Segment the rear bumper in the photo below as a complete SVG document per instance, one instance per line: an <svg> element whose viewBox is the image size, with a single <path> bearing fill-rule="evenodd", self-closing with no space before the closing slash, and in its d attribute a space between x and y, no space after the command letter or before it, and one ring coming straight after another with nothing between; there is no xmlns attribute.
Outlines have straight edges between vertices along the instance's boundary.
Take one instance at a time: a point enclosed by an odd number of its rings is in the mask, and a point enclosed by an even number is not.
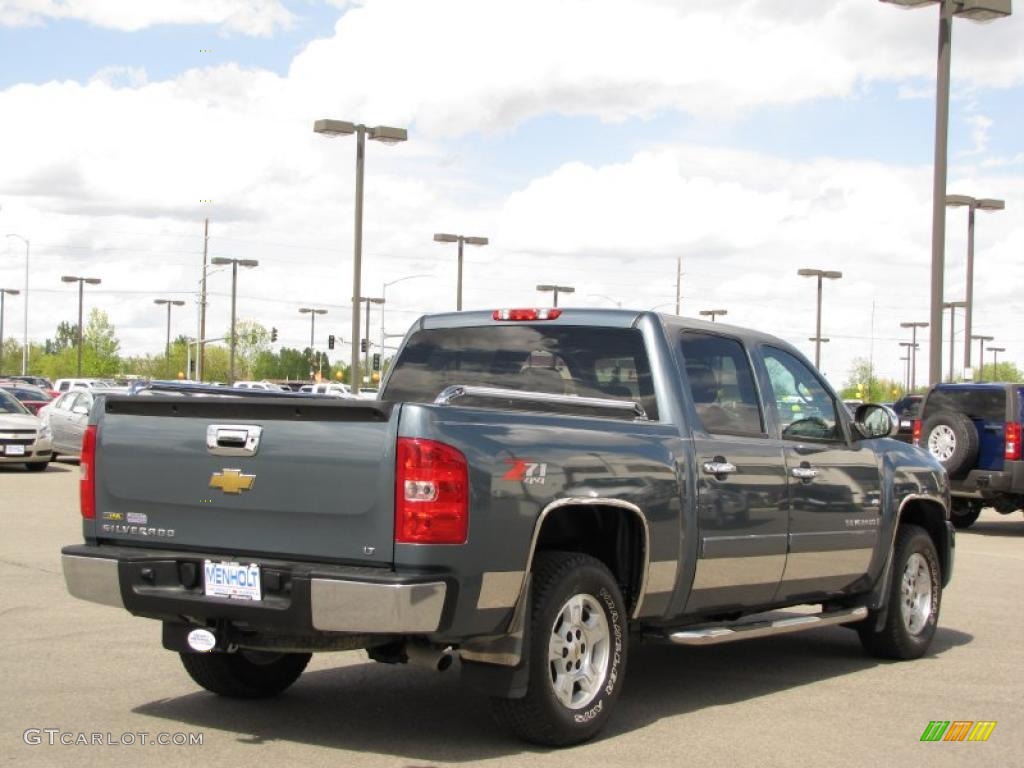
<svg viewBox="0 0 1024 768"><path fill-rule="evenodd" d="M255 559L261 570L264 595L260 602L205 596L202 581L204 560L252 560L215 554L170 552L123 547L78 545L62 549L62 565L69 594L80 599L126 609L132 614L169 622L181 622L185 616L193 622L230 622L266 632L287 634L331 632L374 634L431 634L440 629L450 593L449 581L434 574L399 575L391 571L284 561Z"/></svg>
<svg viewBox="0 0 1024 768"><path fill-rule="evenodd" d="M978 498L989 498L1001 494L1015 494L1024 495L1024 461L1005 461L1003 470L999 471L987 470L972 470L963 480L954 482L952 491L954 495Z"/></svg>

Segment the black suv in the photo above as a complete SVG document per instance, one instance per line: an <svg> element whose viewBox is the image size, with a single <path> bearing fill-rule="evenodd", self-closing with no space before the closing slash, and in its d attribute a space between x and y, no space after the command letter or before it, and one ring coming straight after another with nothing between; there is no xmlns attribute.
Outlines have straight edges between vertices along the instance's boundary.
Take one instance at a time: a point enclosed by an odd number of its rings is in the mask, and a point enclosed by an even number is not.
<svg viewBox="0 0 1024 768"><path fill-rule="evenodd" d="M1004 515L1024 508L1024 464L1021 447L1021 422L1024 417L1024 384L978 383L974 384L941 384L932 388L926 396L919 419L913 423L914 444L926 450L942 463L950 477L953 499L952 522L957 528L967 528L976 520L983 506L991 506Z"/></svg>
<svg viewBox="0 0 1024 768"><path fill-rule="evenodd" d="M921 406L924 396L916 394L909 394L892 404L892 408L899 418L900 428L895 438L907 443L912 443L912 431L913 423L920 418Z"/></svg>

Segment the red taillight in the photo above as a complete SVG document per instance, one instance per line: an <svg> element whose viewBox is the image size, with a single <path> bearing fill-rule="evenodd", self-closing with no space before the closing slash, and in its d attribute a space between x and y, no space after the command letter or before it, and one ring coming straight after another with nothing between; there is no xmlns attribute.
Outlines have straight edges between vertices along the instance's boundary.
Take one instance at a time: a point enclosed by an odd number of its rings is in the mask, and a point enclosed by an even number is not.
<svg viewBox="0 0 1024 768"><path fill-rule="evenodd" d="M1005 426L1005 441L1004 456L1005 460L1013 461L1017 461L1021 460L1022 452L1021 446L1022 428L1021 423L1008 422Z"/></svg>
<svg viewBox="0 0 1024 768"><path fill-rule="evenodd" d="M922 430L922 420L914 420L913 424L912 439L913 445L920 446L920 441Z"/></svg>
<svg viewBox="0 0 1024 768"><path fill-rule="evenodd" d="M449 446L435 441L412 438L398 438L397 446L395 511L395 538L396 543L438 544L462 544L466 542L468 529L468 467L464 454Z"/></svg>
<svg viewBox="0 0 1024 768"><path fill-rule="evenodd" d="M88 425L83 435L80 459L80 506L81 516L85 519L95 519L96 506L95 499L95 462L97 431L96 425Z"/></svg>
<svg viewBox="0 0 1024 768"><path fill-rule="evenodd" d="M561 314L563 310L556 308L535 308L531 309L501 309L495 310L492 314L492 318L497 321L524 321L547 320L557 319Z"/></svg>

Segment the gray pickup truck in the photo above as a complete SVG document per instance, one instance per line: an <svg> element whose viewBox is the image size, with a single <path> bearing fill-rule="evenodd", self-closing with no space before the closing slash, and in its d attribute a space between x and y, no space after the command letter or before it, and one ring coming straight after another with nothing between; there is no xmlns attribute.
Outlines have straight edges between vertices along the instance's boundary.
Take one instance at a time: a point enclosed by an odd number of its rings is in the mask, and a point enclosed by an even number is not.
<svg viewBox="0 0 1024 768"><path fill-rule="evenodd" d="M942 589L951 579L954 542L946 474L931 455L890 438L899 428L891 410L863 404L852 419L822 377L791 345L762 333L646 312L620 310L526 309L425 316L408 333L375 401L342 401L283 395L182 397L180 393L102 397L92 411L82 450L81 508L85 543L63 548L63 567L70 594L162 622L164 642L200 686L223 696L252 698L278 694L298 679L313 652L364 649L376 662L425 664L443 671L457 659L465 682L490 694L498 721L527 741L563 746L591 738L607 721L624 683L629 646L639 642L705 645L838 624L855 629L870 654L904 660L925 654L936 629Z"/></svg>

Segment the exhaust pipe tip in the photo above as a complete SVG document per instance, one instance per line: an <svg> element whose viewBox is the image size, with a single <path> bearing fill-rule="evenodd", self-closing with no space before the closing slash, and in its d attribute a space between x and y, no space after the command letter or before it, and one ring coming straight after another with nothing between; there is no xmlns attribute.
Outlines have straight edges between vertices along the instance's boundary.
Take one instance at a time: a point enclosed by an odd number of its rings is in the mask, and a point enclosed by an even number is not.
<svg viewBox="0 0 1024 768"><path fill-rule="evenodd" d="M454 654L451 647L440 648L420 643L408 643L405 648L406 663L440 672L444 672L452 666L454 659Z"/></svg>

